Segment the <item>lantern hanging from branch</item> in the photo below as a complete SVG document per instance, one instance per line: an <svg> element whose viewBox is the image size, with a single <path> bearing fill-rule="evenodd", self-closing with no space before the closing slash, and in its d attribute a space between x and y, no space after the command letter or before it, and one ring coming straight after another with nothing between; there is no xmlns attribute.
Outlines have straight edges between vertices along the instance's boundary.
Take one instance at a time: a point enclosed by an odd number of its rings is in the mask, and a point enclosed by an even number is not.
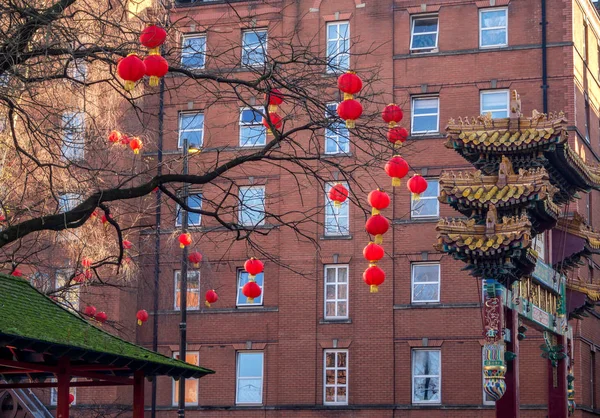
<svg viewBox="0 0 600 418"><path fill-rule="evenodd" d="M23 275L22 271L17 268L16 268L12 271L11 275L17 277L22 277Z"/></svg>
<svg viewBox="0 0 600 418"><path fill-rule="evenodd" d="M135 83L144 77L146 70L144 63L136 54L129 54L128 56L120 60L117 65L117 72L120 78L126 82L124 87L126 91L130 91L134 89Z"/></svg>
<svg viewBox="0 0 600 418"><path fill-rule="evenodd" d="M283 120L281 116L280 116L276 113L269 113L269 118L272 126L274 126L276 130L280 130L282 126L283 122L282 123ZM266 128L267 130L267 134L272 135L273 135L273 132L266 118L263 118L263 124Z"/></svg>
<svg viewBox="0 0 600 418"><path fill-rule="evenodd" d="M376 265L377 261L381 260L385 255L383 247L377 244L370 242L363 250L363 255L366 260L370 262L370 266Z"/></svg>
<svg viewBox="0 0 600 418"><path fill-rule="evenodd" d="M357 101L353 99L343 100L337 107L337 112L341 119L345 120L346 126L348 129L355 128L355 121L362 115L363 109L362 105Z"/></svg>
<svg viewBox="0 0 600 418"><path fill-rule="evenodd" d="M149 316L147 312L148 311L141 309L143 310L139 310L136 315L137 320L137 324L140 326L148 320Z"/></svg>
<svg viewBox="0 0 600 418"><path fill-rule="evenodd" d="M94 317L96 313L96 309L94 306L90 305L91 306L87 306L84 311L84 314L89 317Z"/></svg>
<svg viewBox="0 0 600 418"><path fill-rule="evenodd" d="M399 155L394 156L386 163L385 168L386 173L392 178L392 186L396 187L401 185L401 179L405 177L408 173L409 169L408 163Z"/></svg>
<svg viewBox="0 0 600 418"><path fill-rule="evenodd" d="M377 189L370 192L368 196L368 202L372 207L372 215L380 214L380 211L388 207L390 203L390 198L388 194L380 189Z"/></svg>
<svg viewBox="0 0 600 418"><path fill-rule="evenodd" d="M109 142L115 144L119 142L120 142L122 136L121 132L114 130L112 131L111 131L108 137Z"/></svg>
<svg viewBox="0 0 600 418"><path fill-rule="evenodd" d="M428 186L427 181L420 175L416 174L407 181L407 186L408 190L412 193L413 200L417 201L420 200L420 195L426 191Z"/></svg>
<svg viewBox="0 0 600 418"><path fill-rule="evenodd" d="M105 323L107 320L107 314L104 312L100 312L96 314L95 317L96 320L101 323Z"/></svg>
<svg viewBox="0 0 600 418"><path fill-rule="evenodd" d="M132 248L132 242L128 240L123 240L123 249L127 250Z"/></svg>
<svg viewBox="0 0 600 418"><path fill-rule="evenodd" d="M131 139L129 143L130 148L133 150L134 154L139 154L139 151L142 149L143 145L142 141L137 137L135 137Z"/></svg>
<svg viewBox="0 0 600 418"><path fill-rule="evenodd" d="M194 251L189 254L188 259L193 265L196 269L197 268L199 267L202 260L202 255L200 252Z"/></svg>
<svg viewBox="0 0 600 418"><path fill-rule="evenodd" d="M150 25L145 28L141 33L139 39L140 43L144 46L150 49L149 51L149 55L159 55L159 47L166 41L167 33L165 29L159 26L155 25Z"/></svg>
<svg viewBox="0 0 600 418"><path fill-rule="evenodd" d="M388 130L387 134L387 138L389 142L393 143L395 148L399 148L405 142L409 135L407 130L403 127L393 127Z"/></svg>
<svg viewBox="0 0 600 418"><path fill-rule="evenodd" d="M208 290L205 295L205 306L210 308L211 304L218 302L218 296L215 290Z"/></svg>
<svg viewBox="0 0 600 418"><path fill-rule="evenodd" d="M392 128L403 119L403 112L399 106L393 103L386 106L382 112L382 119L388 124L389 128Z"/></svg>
<svg viewBox="0 0 600 418"><path fill-rule="evenodd" d="M144 59L145 69L145 75L149 77L149 85L154 87L159 85L159 80L167 74L169 67L168 62L162 56L158 55L149 55Z"/></svg>
<svg viewBox="0 0 600 418"><path fill-rule="evenodd" d="M385 280L385 273L382 269L377 266L371 266L367 268L363 274L363 280L366 284L370 286L370 292L374 293L378 292L378 288Z"/></svg>
<svg viewBox="0 0 600 418"><path fill-rule="evenodd" d="M265 94L265 98L268 104L268 109L269 113L273 113L278 110L278 106L282 104L284 100L283 95L280 90L276 89L272 89Z"/></svg>
<svg viewBox="0 0 600 418"><path fill-rule="evenodd" d="M129 145L129 144L131 140L128 135L122 133L120 143L123 145Z"/></svg>
<svg viewBox="0 0 600 418"><path fill-rule="evenodd" d="M83 273L79 273L75 275L73 279L74 282L80 284L84 283L86 280L86 275Z"/></svg>
<svg viewBox="0 0 600 418"><path fill-rule="evenodd" d="M346 201L349 195L348 189L341 183L337 183L330 188L328 195L329 199L334 202L333 203L335 207L340 207L342 203Z"/></svg>
<svg viewBox="0 0 600 418"><path fill-rule="evenodd" d="M192 238L190 233L183 233L179 235L178 240L180 244L180 248L182 249L188 246L192 243Z"/></svg>
<svg viewBox="0 0 600 418"><path fill-rule="evenodd" d="M365 227L366 230L369 234L374 236L374 242L377 244L381 244L383 239L383 235L388 231L389 227L389 222L383 215L378 214L370 217L367 221Z"/></svg>
<svg viewBox="0 0 600 418"><path fill-rule="evenodd" d="M81 263L85 270L90 269L91 265L92 265L92 261L91 259L87 257L83 257L81 261Z"/></svg>
<svg viewBox="0 0 600 418"><path fill-rule="evenodd" d="M244 268L249 275L249 279L250 281L254 281L256 276L264 271L264 264L259 260L253 257L249 258L244 264Z"/></svg>
<svg viewBox="0 0 600 418"><path fill-rule="evenodd" d="M344 100L353 99L353 95L357 93L362 89L363 85L361 78L353 71L347 71L346 73L342 74L338 77L338 87L344 94Z"/></svg>
<svg viewBox="0 0 600 418"><path fill-rule="evenodd" d="M243 295L247 297L247 303L254 303L254 299L260 297L260 296L262 292L260 286L254 281L249 281L243 286L242 291Z"/></svg>

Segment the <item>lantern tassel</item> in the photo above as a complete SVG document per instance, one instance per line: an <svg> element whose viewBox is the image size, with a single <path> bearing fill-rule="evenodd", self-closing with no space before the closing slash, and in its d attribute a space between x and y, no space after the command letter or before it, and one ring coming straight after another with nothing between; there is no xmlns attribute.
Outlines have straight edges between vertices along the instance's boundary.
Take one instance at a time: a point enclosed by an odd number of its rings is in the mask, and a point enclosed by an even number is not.
<svg viewBox="0 0 600 418"><path fill-rule="evenodd" d="M159 77L155 76L150 76L149 83L150 86L155 87L159 85Z"/></svg>
<svg viewBox="0 0 600 418"><path fill-rule="evenodd" d="M392 180L392 185L393 187L397 187L401 186L401 178L395 177L393 177Z"/></svg>
<svg viewBox="0 0 600 418"><path fill-rule="evenodd" d="M383 235L379 234L375 236L374 243L377 244L382 244L383 239Z"/></svg>
<svg viewBox="0 0 600 418"><path fill-rule="evenodd" d="M369 267L375 267L377 265L376 261L370 261L369 263Z"/></svg>
<svg viewBox="0 0 600 418"><path fill-rule="evenodd" d="M142 322L139 318L137 321L138 326L142 326Z"/></svg>
<svg viewBox="0 0 600 418"><path fill-rule="evenodd" d="M250 282L254 282L255 281L255 277L257 276L249 274L249 280Z"/></svg>
<svg viewBox="0 0 600 418"><path fill-rule="evenodd" d="M248 297L247 299L247 303L251 304L254 303L254 298L252 298Z"/></svg>
<svg viewBox="0 0 600 418"><path fill-rule="evenodd" d="M335 208L340 208L341 206L341 202L337 201L333 201L335 202L333 203Z"/></svg>
<svg viewBox="0 0 600 418"><path fill-rule="evenodd" d="M135 149L133 152L135 153L133 154L137 154L135 155L139 154L139 149Z"/></svg>
<svg viewBox="0 0 600 418"><path fill-rule="evenodd" d="M355 128L355 120L346 120L346 127L350 129Z"/></svg>
<svg viewBox="0 0 600 418"><path fill-rule="evenodd" d="M133 81L125 81L124 85L124 89L127 91L132 91L135 87L135 82Z"/></svg>
<svg viewBox="0 0 600 418"><path fill-rule="evenodd" d="M380 213L381 212L377 209L373 207L371 213L372 215L376 215Z"/></svg>
<svg viewBox="0 0 600 418"><path fill-rule="evenodd" d="M400 141L396 141L394 144L394 148L401 148L402 146L402 142Z"/></svg>
<svg viewBox="0 0 600 418"><path fill-rule="evenodd" d="M388 124L388 125L390 129L395 127L398 124L394 121L390 121Z"/></svg>
<svg viewBox="0 0 600 418"><path fill-rule="evenodd" d="M200 264L198 263L193 263L194 268L199 268Z"/></svg>
<svg viewBox="0 0 600 418"><path fill-rule="evenodd" d="M378 286L376 285L370 285L370 293L377 293L378 291Z"/></svg>
<svg viewBox="0 0 600 418"><path fill-rule="evenodd" d="M267 135L271 135L272 136L274 135L271 129L267 128L266 131Z"/></svg>
<svg viewBox="0 0 600 418"><path fill-rule="evenodd" d="M185 248L185 245L184 244L180 244L180 248L183 249Z"/></svg>
<svg viewBox="0 0 600 418"><path fill-rule="evenodd" d="M205 306L209 308L210 308L211 304L207 301L205 301Z"/></svg>
<svg viewBox="0 0 600 418"><path fill-rule="evenodd" d="M417 202L420 201L420 194L414 193L412 195L413 201Z"/></svg>
<svg viewBox="0 0 600 418"><path fill-rule="evenodd" d="M269 105L268 108L269 113L276 113L278 109L278 105Z"/></svg>
<svg viewBox="0 0 600 418"><path fill-rule="evenodd" d="M148 55L160 55L160 47L157 47L149 49Z"/></svg>
<svg viewBox="0 0 600 418"><path fill-rule="evenodd" d="M353 95L349 93L344 93L344 100L349 100L353 99Z"/></svg>

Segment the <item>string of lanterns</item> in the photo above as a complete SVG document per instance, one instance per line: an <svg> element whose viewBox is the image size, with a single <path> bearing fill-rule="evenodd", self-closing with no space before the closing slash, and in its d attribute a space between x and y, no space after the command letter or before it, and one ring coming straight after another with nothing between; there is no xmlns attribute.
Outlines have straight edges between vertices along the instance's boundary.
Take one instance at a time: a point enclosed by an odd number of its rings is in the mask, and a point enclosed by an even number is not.
<svg viewBox="0 0 600 418"><path fill-rule="evenodd" d="M139 137L130 137L126 134L119 131L114 130L109 133L108 137L108 141L114 145L118 144L127 146L128 145L135 154L139 154L140 151L143 147L143 143Z"/></svg>
<svg viewBox="0 0 600 418"><path fill-rule="evenodd" d="M243 295L247 297L247 303L254 304L254 299L258 298L262 293L260 286L256 283L255 278L256 276L264 271L264 264L259 260L253 257L252 257L244 263L244 268L248 275L248 282L242 287L242 291Z"/></svg>
<svg viewBox="0 0 600 418"><path fill-rule="evenodd" d="M277 113L276 113L280 105L283 103L284 99L283 95L281 91L277 89L272 89L265 94L265 99L268 104L268 113L269 119L263 117L262 123L265 127L267 131L267 135L273 135L271 125L275 127L275 129L280 130L283 124L283 118Z"/></svg>

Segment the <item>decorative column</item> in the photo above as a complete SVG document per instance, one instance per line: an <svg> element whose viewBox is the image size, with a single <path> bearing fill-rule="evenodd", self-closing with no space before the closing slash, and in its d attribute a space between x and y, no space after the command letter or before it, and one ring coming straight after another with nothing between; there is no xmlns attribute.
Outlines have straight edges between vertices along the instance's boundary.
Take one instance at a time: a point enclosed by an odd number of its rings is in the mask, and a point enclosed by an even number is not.
<svg viewBox="0 0 600 418"><path fill-rule="evenodd" d="M505 376L506 368L504 356L505 350L505 345L503 339L503 320L502 287L498 282L492 279L487 279L484 284L485 290L483 311L484 315L484 334L486 341L484 348L484 364L483 368L484 382L484 391L495 401L501 399L506 390Z"/></svg>
<svg viewBox="0 0 600 418"><path fill-rule="evenodd" d="M57 391L57 401L56 418L68 418L70 405L69 399L70 381L70 360L66 357L59 358L59 373L56 375L58 384Z"/></svg>
<svg viewBox="0 0 600 418"><path fill-rule="evenodd" d="M519 373L519 342L517 338L518 330L518 311L505 308L505 328L508 332L510 338L506 345L507 351L505 354L506 372L504 380L506 387L506 391L503 397L496 402L496 417L501 418L509 417L514 418L520 417Z"/></svg>
<svg viewBox="0 0 600 418"><path fill-rule="evenodd" d="M548 359L548 418L563 418L568 416L567 379L567 371L566 338L564 335L556 335L548 332L544 332L544 337L546 344L542 356Z"/></svg>

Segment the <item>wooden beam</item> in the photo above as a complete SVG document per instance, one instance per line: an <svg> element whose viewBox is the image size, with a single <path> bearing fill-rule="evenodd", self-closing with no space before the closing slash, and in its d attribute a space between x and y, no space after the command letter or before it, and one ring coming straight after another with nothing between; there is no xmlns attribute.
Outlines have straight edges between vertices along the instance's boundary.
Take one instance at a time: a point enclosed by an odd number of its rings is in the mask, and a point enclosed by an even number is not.
<svg viewBox="0 0 600 418"><path fill-rule="evenodd" d="M43 388L49 388L58 387L58 382L30 382L28 383L8 383L0 384L0 390L11 389ZM76 381L70 383L70 387L93 387L116 386L120 386L133 385L134 383L133 379L129 379L128 383L118 383L103 381Z"/></svg>
<svg viewBox="0 0 600 418"><path fill-rule="evenodd" d="M90 372L80 371L71 371L71 376L81 377L85 377L85 378L111 382L121 384L130 384L131 379L127 377L107 375L103 374Z"/></svg>
<svg viewBox="0 0 600 418"><path fill-rule="evenodd" d="M42 372L58 373L59 367L57 366L49 366L39 363L32 363L16 361L3 359L0 359L0 366L6 366L12 368L30 370Z"/></svg>

